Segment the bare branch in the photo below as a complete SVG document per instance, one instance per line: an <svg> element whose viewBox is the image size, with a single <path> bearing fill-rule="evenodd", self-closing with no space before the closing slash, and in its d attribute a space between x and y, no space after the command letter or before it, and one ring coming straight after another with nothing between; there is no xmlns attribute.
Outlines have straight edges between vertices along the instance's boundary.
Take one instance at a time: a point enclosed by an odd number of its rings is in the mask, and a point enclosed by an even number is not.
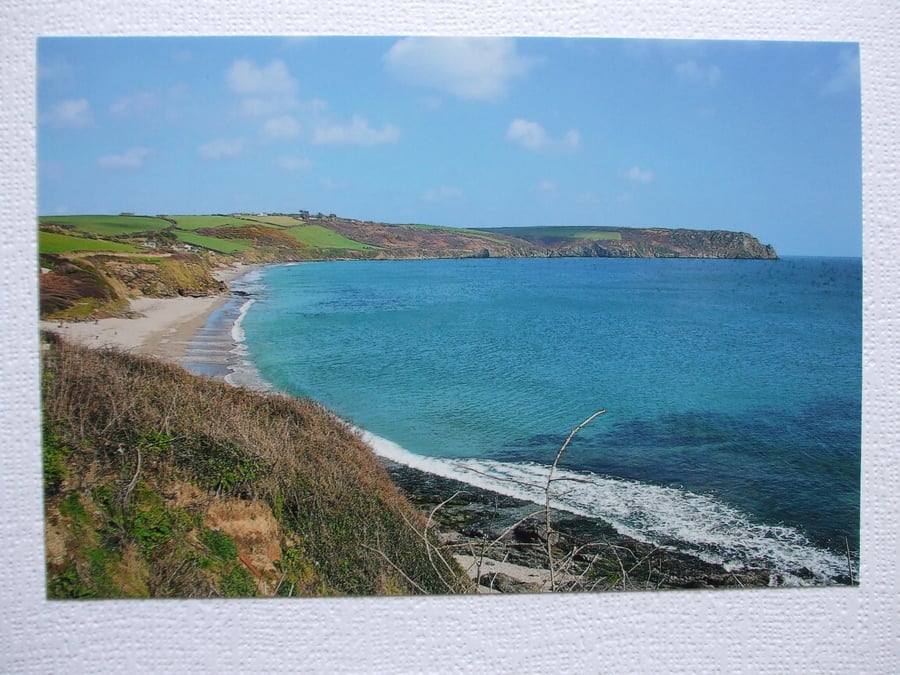
<svg viewBox="0 0 900 675"><path fill-rule="evenodd" d="M362 547L379 555L413 587L423 594L427 594L425 590L418 584L414 581L385 554L382 550L371 547L363 543L359 543Z"/></svg>
<svg viewBox="0 0 900 675"><path fill-rule="evenodd" d="M551 485L554 480L554 474L557 468L558 462L574 437L580 431L598 416L605 413L605 409L600 409L594 413L573 429L563 444L558 451L549 472L545 488L546 542L550 576L551 591L556 591L555 568L552 549L553 545L551 513Z"/></svg>

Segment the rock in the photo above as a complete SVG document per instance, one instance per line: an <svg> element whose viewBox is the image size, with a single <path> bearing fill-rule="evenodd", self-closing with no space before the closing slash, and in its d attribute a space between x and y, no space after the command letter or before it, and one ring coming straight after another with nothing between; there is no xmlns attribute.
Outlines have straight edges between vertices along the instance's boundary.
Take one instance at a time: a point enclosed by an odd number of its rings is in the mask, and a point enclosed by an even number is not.
<svg viewBox="0 0 900 675"><path fill-rule="evenodd" d="M547 543L547 523L533 518L529 518L518 525L513 531L514 537L517 541L525 543ZM560 533L554 530L550 534L550 544L554 546L558 545L560 541Z"/></svg>
<svg viewBox="0 0 900 675"><path fill-rule="evenodd" d="M532 593L541 591L540 585L536 583L523 582L501 572L497 572L489 575L482 579L481 585L489 587L502 593Z"/></svg>

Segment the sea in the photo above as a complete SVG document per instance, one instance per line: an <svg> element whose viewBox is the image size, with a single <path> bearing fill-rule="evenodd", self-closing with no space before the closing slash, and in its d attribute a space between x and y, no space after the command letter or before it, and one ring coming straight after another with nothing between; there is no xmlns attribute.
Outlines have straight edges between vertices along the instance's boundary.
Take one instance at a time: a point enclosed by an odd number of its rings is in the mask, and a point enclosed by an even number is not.
<svg viewBox="0 0 900 675"><path fill-rule="evenodd" d="M259 267L232 283L233 299L213 315L190 348L186 365L199 373L224 375L231 384L314 398L355 426L380 456L415 468L543 505L551 469L551 500L556 508L609 524L624 535L737 569L762 566L772 571L773 584L818 585L858 581L859 566L862 345L862 263L860 258L789 257L776 260L558 258L313 262ZM552 469L561 448L575 428L599 410L605 411L576 432Z"/></svg>

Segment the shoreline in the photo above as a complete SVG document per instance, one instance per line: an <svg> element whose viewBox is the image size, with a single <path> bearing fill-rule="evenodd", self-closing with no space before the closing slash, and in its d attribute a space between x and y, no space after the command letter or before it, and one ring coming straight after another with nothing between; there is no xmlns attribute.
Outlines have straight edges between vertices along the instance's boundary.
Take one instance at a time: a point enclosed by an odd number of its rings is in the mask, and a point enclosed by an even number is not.
<svg viewBox="0 0 900 675"><path fill-rule="evenodd" d="M187 361L189 348L212 314L223 306L233 297L230 290L213 295L196 297L183 296L170 298L141 297L132 300L129 307L130 317L114 317L82 322L69 322L39 321L39 329L55 333L64 338L82 345L96 348L113 347L136 354L155 357L184 367ZM227 285L255 269L259 265L236 265L215 270L213 276Z"/></svg>
<svg viewBox="0 0 900 675"><path fill-rule="evenodd" d="M231 283L260 267L256 265L241 265L216 270L213 276L229 285L229 290L212 296L165 298L138 298L131 302L130 311L139 315L133 318L109 318L86 322L59 324L42 320L39 327L90 347L113 347L176 364L194 373L230 383L228 377L233 371L231 358L237 345L232 334L234 317L223 315L220 321L210 321L212 315L237 298L231 291ZM531 592L548 590L549 572L533 542L518 541L514 532L489 552L473 553L488 534L491 539L527 511L534 510L534 504L397 463L372 450L404 496L426 513L460 489L470 495L462 508L448 508L449 519L437 518L440 538L458 549L453 555L473 579L481 577L479 592ZM683 553L657 550L657 582L641 588L705 588L745 586L759 587L768 585L768 573L760 577L758 569L736 576L722 567ZM558 511L554 516L554 530L558 527L567 544L581 544L601 538L607 545L651 556L653 547L620 534L601 521ZM492 504L492 518L487 520L478 504Z"/></svg>

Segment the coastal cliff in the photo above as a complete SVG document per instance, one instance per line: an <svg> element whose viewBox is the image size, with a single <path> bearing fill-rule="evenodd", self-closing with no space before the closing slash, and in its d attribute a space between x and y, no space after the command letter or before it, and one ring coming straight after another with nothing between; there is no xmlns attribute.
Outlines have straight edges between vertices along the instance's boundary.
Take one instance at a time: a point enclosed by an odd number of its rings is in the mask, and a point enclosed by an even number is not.
<svg viewBox="0 0 900 675"><path fill-rule="evenodd" d="M236 263L263 263L319 260L348 260L557 257L777 259L776 250L748 233L719 230L551 226L537 227L460 228L410 224L388 224L302 211L298 213L163 216L46 216L39 218L41 317L56 320L79 320L126 315L129 300L143 296L212 295L224 289L211 273L216 269Z"/></svg>
<svg viewBox="0 0 900 675"><path fill-rule="evenodd" d="M582 256L589 257L661 258L685 257L690 258L751 259L776 259L777 255L772 245L763 245L754 237L746 233L721 231L647 229L643 230L619 230L623 239L598 241L581 244L564 244L552 251L550 255L564 257Z"/></svg>
<svg viewBox="0 0 900 675"><path fill-rule="evenodd" d="M368 448L348 426L315 402L253 392L193 375L176 366L114 350L83 348L46 333L42 338L43 474L44 487L47 588L49 598L316 596L339 595L383 595L466 592L472 585L451 557L434 562L434 536L427 531L425 518L403 498Z"/></svg>
<svg viewBox="0 0 900 675"><path fill-rule="evenodd" d="M637 542L598 522L554 511L552 533L543 517L526 517L536 506L378 459L349 426L312 400L254 392L188 373L176 366L106 348L86 348L45 333L42 337L43 470L47 590L49 599L172 597L279 597L563 591L602 591L671 588L716 588L767 585L770 573L762 569L731 571L686 555Z"/></svg>

